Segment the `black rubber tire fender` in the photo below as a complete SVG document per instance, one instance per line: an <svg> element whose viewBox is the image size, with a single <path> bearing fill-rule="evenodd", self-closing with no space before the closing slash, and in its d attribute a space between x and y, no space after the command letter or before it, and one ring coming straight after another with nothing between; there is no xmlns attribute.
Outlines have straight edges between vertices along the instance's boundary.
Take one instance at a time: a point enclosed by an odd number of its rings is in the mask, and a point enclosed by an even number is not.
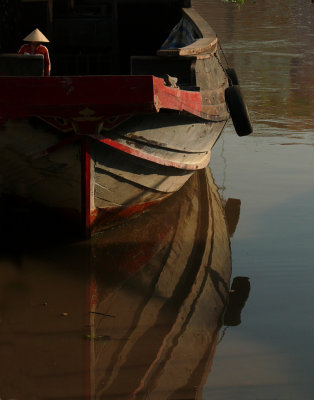
<svg viewBox="0 0 314 400"><path fill-rule="evenodd" d="M239 85L239 82L237 74L234 68L227 68L226 71L228 78L229 82L229 86L238 85Z"/></svg>
<svg viewBox="0 0 314 400"><path fill-rule="evenodd" d="M236 131L239 136L244 136L248 135L253 132L252 125L251 125L249 113L239 85L229 86L225 91L225 99L228 106L231 117Z"/></svg>

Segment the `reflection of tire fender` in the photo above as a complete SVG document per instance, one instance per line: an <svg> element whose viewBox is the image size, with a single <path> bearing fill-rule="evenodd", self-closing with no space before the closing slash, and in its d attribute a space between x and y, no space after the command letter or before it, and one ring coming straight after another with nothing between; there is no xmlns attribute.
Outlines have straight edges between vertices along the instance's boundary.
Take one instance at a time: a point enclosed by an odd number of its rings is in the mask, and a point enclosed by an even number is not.
<svg viewBox="0 0 314 400"><path fill-rule="evenodd" d="M229 86L235 85L239 85L239 82L235 69L231 68L227 68L226 71L226 73L228 77L229 82Z"/></svg>
<svg viewBox="0 0 314 400"><path fill-rule="evenodd" d="M233 123L236 131L239 136L244 136L248 135L253 132L252 126L250 120L249 113L239 86L237 85L228 87L225 91L225 97Z"/></svg>

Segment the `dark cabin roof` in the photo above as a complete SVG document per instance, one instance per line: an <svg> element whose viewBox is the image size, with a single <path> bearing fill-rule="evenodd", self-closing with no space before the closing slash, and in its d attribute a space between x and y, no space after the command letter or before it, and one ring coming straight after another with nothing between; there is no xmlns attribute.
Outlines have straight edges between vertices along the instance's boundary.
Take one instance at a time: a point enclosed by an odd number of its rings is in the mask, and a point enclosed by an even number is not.
<svg viewBox="0 0 314 400"><path fill-rule="evenodd" d="M191 0L75 0L73 9L65 0L53 0L53 9L52 20L49 12L48 1L6 1L4 8L0 14L0 53L12 53L17 52L22 43L22 38L36 28L40 29L50 40L47 46L50 52L52 63L52 74L95 74L128 73L130 68L130 55L154 55L167 38L171 30L178 22L182 15L182 8L191 8Z"/></svg>

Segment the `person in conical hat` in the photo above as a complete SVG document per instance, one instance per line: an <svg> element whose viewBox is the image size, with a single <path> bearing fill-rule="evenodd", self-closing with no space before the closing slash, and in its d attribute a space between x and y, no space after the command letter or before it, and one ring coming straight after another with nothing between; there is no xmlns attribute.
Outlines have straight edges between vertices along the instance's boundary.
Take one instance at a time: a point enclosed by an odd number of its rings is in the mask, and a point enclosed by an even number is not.
<svg viewBox="0 0 314 400"><path fill-rule="evenodd" d="M18 52L20 54L43 54L44 58L44 65L43 76L50 76L51 65L50 61L49 52L47 48L40 43L48 43L49 41L45 36L40 30L37 28L22 40L29 43L22 45Z"/></svg>

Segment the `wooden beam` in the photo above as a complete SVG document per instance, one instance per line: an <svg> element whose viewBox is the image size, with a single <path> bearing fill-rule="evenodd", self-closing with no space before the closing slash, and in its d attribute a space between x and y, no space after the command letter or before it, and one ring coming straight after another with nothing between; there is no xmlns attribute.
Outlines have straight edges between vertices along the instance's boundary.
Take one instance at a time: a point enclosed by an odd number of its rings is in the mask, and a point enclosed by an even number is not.
<svg viewBox="0 0 314 400"><path fill-rule="evenodd" d="M190 21L195 27L199 32L200 36L203 38L208 38L212 40L214 40L217 36L213 29L211 27L204 18L199 15L193 8L184 8L183 11L184 17L190 20Z"/></svg>
<svg viewBox="0 0 314 400"><path fill-rule="evenodd" d="M210 55L217 51L217 42L218 42L217 38L201 38L189 45L181 48L171 49L158 50L156 55L163 56L191 56L195 55L195 56L206 53Z"/></svg>

